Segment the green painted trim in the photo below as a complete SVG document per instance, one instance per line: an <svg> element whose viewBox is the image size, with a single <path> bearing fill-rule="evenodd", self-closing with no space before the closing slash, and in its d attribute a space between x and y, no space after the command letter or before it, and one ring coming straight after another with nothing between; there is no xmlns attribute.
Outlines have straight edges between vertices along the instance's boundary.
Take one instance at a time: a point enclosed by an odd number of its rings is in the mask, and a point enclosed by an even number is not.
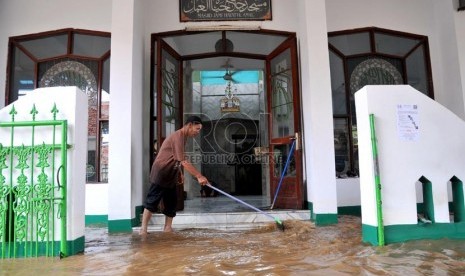
<svg viewBox="0 0 465 276"><path fill-rule="evenodd" d="M354 216L361 217L361 206L341 206L343 207L338 207L338 215L349 215Z"/></svg>
<svg viewBox="0 0 465 276"><path fill-rule="evenodd" d="M314 210L313 209L313 203L311 202L307 202L307 206L310 211L310 220L314 222L316 226L321 226L333 224L337 224L338 220L337 218L337 214L315 214Z"/></svg>
<svg viewBox="0 0 465 276"><path fill-rule="evenodd" d="M108 229L109 233L128 232L132 232L132 229L133 219L124 219L120 220L108 220Z"/></svg>
<svg viewBox="0 0 465 276"><path fill-rule="evenodd" d="M365 242L369 243L373 245L378 246L380 245L378 241L378 228L374 226L363 224L362 225L362 241Z"/></svg>
<svg viewBox="0 0 465 276"><path fill-rule="evenodd" d="M86 215L85 218L85 224L86 226L93 225L99 225L107 226L108 224L108 215ZM135 218L131 219L132 228L138 226L142 223L141 222L140 218L143 212L144 208L141 204L140 206L135 206Z"/></svg>
<svg viewBox="0 0 465 276"><path fill-rule="evenodd" d="M432 184L426 177L423 176L418 180L422 183L423 201L424 212L423 213L426 219L427 219L434 223L435 222L434 205L433 197Z"/></svg>
<svg viewBox="0 0 465 276"><path fill-rule="evenodd" d="M316 214L312 212L311 215L311 219L315 224L317 226L322 226L326 225L337 224L338 222L337 214Z"/></svg>
<svg viewBox="0 0 465 276"><path fill-rule="evenodd" d="M351 215L360 217L361 215L361 206L359 205L357 206L342 206L338 207L338 215ZM313 214L314 213L313 208L313 203L311 202L307 202L308 209L310 210L311 214Z"/></svg>
<svg viewBox="0 0 465 276"><path fill-rule="evenodd" d="M73 241L67 241L67 245L68 251L69 256L75 255L79 253L84 252L85 246L85 237L83 236Z"/></svg>
<svg viewBox="0 0 465 276"><path fill-rule="evenodd" d="M108 215L86 215L85 218L85 224L86 226L96 224L102 224L107 225L108 223Z"/></svg>
<svg viewBox="0 0 465 276"><path fill-rule="evenodd" d="M133 227L140 226L141 224L141 216L144 210L144 208L141 204L140 206L135 206L135 218L132 219L132 225Z"/></svg>
<svg viewBox="0 0 465 276"><path fill-rule="evenodd" d="M51 257L56 257L62 255L60 254L61 242L59 241L48 242L49 245L47 249L47 242L26 242L28 243L20 242L16 242L12 243L6 242L4 246L5 250L0 256L0 257L5 258L28 258L44 256ZM85 239L83 235L75 240L66 242L67 247L68 255L63 257L75 255L79 253L84 252L85 244ZM0 243L0 249L2 249L4 244ZM16 255L14 249L16 246Z"/></svg>
<svg viewBox="0 0 465 276"><path fill-rule="evenodd" d="M416 204L417 212L418 213L424 213L424 204L422 203L418 203Z"/></svg>
<svg viewBox="0 0 465 276"><path fill-rule="evenodd" d="M385 240L386 244L402 242L411 240L434 239L440 239L444 238L455 239L465 239L465 222L461 222L457 223L441 223L404 225L394 225L384 226L385 234ZM378 227L362 224L362 241L370 243L374 245L378 245L376 232Z"/></svg>
<svg viewBox="0 0 465 276"><path fill-rule="evenodd" d="M449 210L453 210L454 216L454 222L465 222L465 204L464 200L463 183L458 178L454 176L451 180L452 190L452 195L453 199L452 203L449 203Z"/></svg>

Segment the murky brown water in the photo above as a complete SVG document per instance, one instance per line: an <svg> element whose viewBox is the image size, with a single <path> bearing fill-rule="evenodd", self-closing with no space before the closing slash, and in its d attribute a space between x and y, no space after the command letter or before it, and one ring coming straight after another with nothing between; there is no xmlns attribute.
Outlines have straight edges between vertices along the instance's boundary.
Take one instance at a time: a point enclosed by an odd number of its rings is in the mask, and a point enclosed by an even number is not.
<svg viewBox="0 0 465 276"><path fill-rule="evenodd" d="M323 227L314 227L311 222L297 221L285 221L286 230L282 233L273 224L257 230L243 231L225 231L194 229L180 230L173 233L154 232L149 234L146 240L142 241L138 234L116 234L108 235L105 228L87 229L85 253L59 260L58 258L11 259L0 260L0 275L165 275L334 275L465 275L465 240L422 240L377 247L361 243L361 232L360 217L341 216L338 225Z"/></svg>

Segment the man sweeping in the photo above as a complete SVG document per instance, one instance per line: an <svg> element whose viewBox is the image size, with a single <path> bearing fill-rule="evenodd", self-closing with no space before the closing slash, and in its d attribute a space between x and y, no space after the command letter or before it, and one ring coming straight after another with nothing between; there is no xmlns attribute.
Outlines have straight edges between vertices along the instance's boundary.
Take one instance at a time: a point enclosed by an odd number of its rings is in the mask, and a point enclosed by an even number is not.
<svg viewBox="0 0 465 276"><path fill-rule="evenodd" d="M195 177L202 186L208 183L207 178L202 175L186 158L184 152L184 148L187 138L197 136L200 132L202 128L202 120L197 116L189 116L185 122L184 126L167 137L161 147L151 168L150 179L151 186L146 197L144 204L144 209L141 228L140 235L147 235L147 229L148 223L151 218L153 213L157 211L157 208L161 200L163 199L164 210L162 211L165 216L164 232L172 232L172 223L173 219L176 215L177 195L176 190L176 185L182 175L181 167Z"/></svg>

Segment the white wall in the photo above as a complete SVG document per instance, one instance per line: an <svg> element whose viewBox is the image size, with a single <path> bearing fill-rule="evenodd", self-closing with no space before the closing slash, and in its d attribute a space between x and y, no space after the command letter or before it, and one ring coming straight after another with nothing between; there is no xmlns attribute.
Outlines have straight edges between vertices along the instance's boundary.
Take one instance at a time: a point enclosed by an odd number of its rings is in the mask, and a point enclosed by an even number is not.
<svg viewBox="0 0 465 276"><path fill-rule="evenodd" d="M109 195L108 188L108 184L86 184L85 215L108 215L109 204L108 195Z"/></svg>
<svg viewBox="0 0 465 276"><path fill-rule="evenodd" d="M352 177L350 178L340 179L336 179L337 193L337 206L342 207L359 206L361 205L360 194L360 179L357 177Z"/></svg>
<svg viewBox="0 0 465 276"><path fill-rule="evenodd" d="M465 144L462 139L465 135L465 122L446 108L408 85L397 85L395 86L365 86L355 94L357 113L360 166L360 178L362 213L362 224L377 226L374 172L375 167L372 156L369 115L374 113L378 153L379 175L380 176L384 225L417 224L417 213L416 206L417 200L416 183L424 175L432 184L435 221L449 223L448 194L448 182L454 175L461 180L465 179ZM398 124L399 113L397 105L417 105L417 114L412 114L413 120L418 127L417 136L414 131L411 140L404 139L403 132L399 131Z"/></svg>

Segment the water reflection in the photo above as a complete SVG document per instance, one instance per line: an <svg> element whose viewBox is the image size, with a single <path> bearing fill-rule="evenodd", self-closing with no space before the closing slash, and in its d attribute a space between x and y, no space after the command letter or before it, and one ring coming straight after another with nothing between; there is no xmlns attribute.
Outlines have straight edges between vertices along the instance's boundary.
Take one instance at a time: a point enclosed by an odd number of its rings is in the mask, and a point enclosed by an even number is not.
<svg viewBox="0 0 465 276"><path fill-rule="evenodd" d="M70 275L251 275L465 275L465 240L426 240L395 244L382 247L375 247L361 242L361 232L360 217L341 216L338 224L324 227L315 227L311 222L299 221L285 221L286 231L280 232L273 223L263 228L247 231L224 231L205 229L185 229L173 233L151 232L143 242L137 234L108 234L104 228L88 228L86 234L86 248L85 253L60 260L55 258L13 259L0 260L0 275L37 275L41 274Z"/></svg>

